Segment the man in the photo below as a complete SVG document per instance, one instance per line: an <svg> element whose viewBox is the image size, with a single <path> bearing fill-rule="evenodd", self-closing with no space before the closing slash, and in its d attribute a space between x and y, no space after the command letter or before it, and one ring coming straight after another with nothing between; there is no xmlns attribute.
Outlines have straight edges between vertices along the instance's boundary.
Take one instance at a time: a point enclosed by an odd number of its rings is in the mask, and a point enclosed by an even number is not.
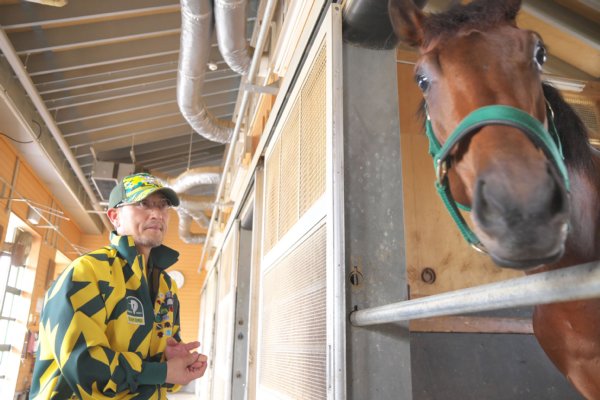
<svg viewBox="0 0 600 400"><path fill-rule="evenodd" d="M177 261L178 253L162 244L168 224L170 207L179 205L177 194L169 188L163 187L156 178L148 174L141 173L125 177L111 192L107 214L115 229L111 234L110 245L80 257L70 264L48 291L40 322L39 345L33 376L30 399L119 399L123 398L150 399L166 399L166 393L203 375L207 365L205 356L191 351L199 346L199 342L181 343L179 325L179 304L176 285L164 270Z"/></svg>

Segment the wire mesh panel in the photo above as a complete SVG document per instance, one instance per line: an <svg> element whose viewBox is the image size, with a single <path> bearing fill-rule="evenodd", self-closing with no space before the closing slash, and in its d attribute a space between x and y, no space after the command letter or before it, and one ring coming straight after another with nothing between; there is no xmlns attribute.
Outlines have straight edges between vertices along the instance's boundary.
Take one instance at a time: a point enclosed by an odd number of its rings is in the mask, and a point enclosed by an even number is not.
<svg viewBox="0 0 600 400"><path fill-rule="evenodd" d="M279 208L280 156L281 141L277 141L273 147L272 151L266 162L266 167L265 198L266 206L264 228L263 253L270 251L277 242L278 238Z"/></svg>
<svg viewBox="0 0 600 400"><path fill-rule="evenodd" d="M323 42L313 63L283 123L280 133L266 162L266 218L264 252L268 252L313 205L324 195L326 187L326 116L327 112L326 107L327 78L326 69L326 44Z"/></svg>
<svg viewBox="0 0 600 400"><path fill-rule="evenodd" d="M302 127L299 138L302 143L300 150L300 184L299 215L304 214L325 191L326 135L326 98L323 94L327 83L326 78L326 49L324 45L319 51L314 63L312 71L303 86L301 94L302 103L301 123Z"/></svg>
<svg viewBox="0 0 600 400"><path fill-rule="evenodd" d="M326 329L326 228L324 223L286 256L274 265L263 277L263 304L260 369L260 377L259 384L283 397L287 396L294 399L326 399L326 348L327 344Z"/></svg>
<svg viewBox="0 0 600 400"><path fill-rule="evenodd" d="M343 267L335 260L343 259L343 242L341 224L344 204L334 205L343 192L339 181L334 184L333 175L340 177L342 144L333 145L341 136L341 122L334 116L341 113L341 95L335 94L342 76L334 74L333 63L341 61L341 52L335 54L332 36L333 13L337 12L337 22L341 24L340 8L334 5L325 19L322 28L316 35L287 100L265 156L263 239L260 281L257 380L257 399L314 399L343 398L345 385L342 362L345 352L343 341L334 331L344 331L344 319L339 319L339 309L343 309L342 282L339 272Z"/></svg>
<svg viewBox="0 0 600 400"><path fill-rule="evenodd" d="M298 202L299 204L299 177L300 171L299 166L300 134L302 130L301 124L302 106L301 102L297 99L290 112L282 130L280 138L281 144L281 154L280 173L281 182L279 186L279 210L278 239L284 236L289 230L299 219Z"/></svg>

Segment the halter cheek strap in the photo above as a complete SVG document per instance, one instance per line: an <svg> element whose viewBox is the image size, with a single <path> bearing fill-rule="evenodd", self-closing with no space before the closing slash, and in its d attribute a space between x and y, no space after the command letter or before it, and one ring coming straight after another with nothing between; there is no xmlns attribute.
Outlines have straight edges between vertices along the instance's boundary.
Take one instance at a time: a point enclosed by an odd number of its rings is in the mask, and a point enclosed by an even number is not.
<svg viewBox="0 0 600 400"><path fill-rule="evenodd" d="M473 132L487 125L505 125L520 129L537 147L541 149L557 170L561 176L566 190L570 191L570 184L559 137L555 126L551 107L547 106L547 114L550 130L546 130L542 123L524 111L513 107L501 105L491 105L482 107L473 111L462 120L442 146L435 136L429 116L427 114L426 129L426 134L429 140L429 153L433 158L436 171L436 180L435 185L437 193L441 198L464 238L477 250L485 252L485 249L481 242L468 226L460 213L459 208L470 212L470 208L456 202L453 198L450 190L447 173L451 165L451 151L460 141Z"/></svg>

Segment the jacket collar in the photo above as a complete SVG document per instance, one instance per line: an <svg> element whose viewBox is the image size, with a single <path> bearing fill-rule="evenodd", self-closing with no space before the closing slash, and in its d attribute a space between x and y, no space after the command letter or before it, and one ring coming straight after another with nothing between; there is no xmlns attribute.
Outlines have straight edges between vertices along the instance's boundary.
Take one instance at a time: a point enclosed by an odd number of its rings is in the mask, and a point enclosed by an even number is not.
<svg viewBox="0 0 600 400"><path fill-rule="evenodd" d="M118 235L115 230L110 233L110 246L115 249L122 257L126 259L131 266L138 254L132 235L131 237L127 235L123 236ZM152 249L149 257L152 261L152 265L157 268L163 270L174 264L178 259L179 253L176 251L164 245L161 245Z"/></svg>

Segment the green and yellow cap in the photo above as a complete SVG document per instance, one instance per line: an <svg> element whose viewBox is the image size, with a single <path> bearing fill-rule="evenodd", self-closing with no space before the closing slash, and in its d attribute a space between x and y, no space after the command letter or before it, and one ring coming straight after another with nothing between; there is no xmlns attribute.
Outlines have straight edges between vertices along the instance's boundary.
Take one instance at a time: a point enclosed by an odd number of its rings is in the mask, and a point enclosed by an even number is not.
<svg viewBox="0 0 600 400"><path fill-rule="evenodd" d="M170 201L173 206L178 206L180 202L176 192L170 188L163 186L158 178L147 173L139 173L127 176L116 186L111 191L108 205L110 209L122 204L130 204L138 202L157 192L161 193Z"/></svg>

